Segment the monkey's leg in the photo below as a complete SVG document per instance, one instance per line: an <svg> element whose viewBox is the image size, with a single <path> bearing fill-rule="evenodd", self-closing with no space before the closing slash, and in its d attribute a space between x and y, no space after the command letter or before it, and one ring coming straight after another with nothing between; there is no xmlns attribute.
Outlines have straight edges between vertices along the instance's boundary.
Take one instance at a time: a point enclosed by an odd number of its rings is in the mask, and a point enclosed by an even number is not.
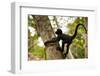
<svg viewBox="0 0 100 76"><path fill-rule="evenodd" d="M62 52L64 52L64 47L65 43L63 41L62 43Z"/></svg>
<svg viewBox="0 0 100 76"><path fill-rule="evenodd" d="M70 44L68 44L67 47L66 53L64 55L65 59L69 51L69 48Z"/></svg>

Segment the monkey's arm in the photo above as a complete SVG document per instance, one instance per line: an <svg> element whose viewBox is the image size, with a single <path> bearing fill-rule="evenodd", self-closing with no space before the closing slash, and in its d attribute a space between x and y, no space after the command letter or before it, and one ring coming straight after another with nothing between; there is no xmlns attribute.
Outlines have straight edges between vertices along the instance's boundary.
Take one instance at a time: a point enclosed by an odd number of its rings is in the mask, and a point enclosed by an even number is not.
<svg viewBox="0 0 100 76"><path fill-rule="evenodd" d="M45 42L44 44L47 45L49 43L59 42L60 41L59 37L54 37L56 38L52 38L51 40Z"/></svg>

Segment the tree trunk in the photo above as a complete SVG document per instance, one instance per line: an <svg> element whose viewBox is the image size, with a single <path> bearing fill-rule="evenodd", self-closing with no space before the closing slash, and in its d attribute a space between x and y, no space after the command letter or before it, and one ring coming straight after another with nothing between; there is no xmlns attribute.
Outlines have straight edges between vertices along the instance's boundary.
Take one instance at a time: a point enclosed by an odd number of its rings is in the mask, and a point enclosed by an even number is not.
<svg viewBox="0 0 100 76"><path fill-rule="evenodd" d="M69 48L69 52L67 56L67 59L74 59L74 57L70 49Z"/></svg>
<svg viewBox="0 0 100 76"><path fill-rule="evenodd" d="M50 40L55 37L55 35L53 31L53 27L52 29L50 21L48 17L49 16L38 16L40 15L36 16L33 15L33 17L36 23L36 30L39 36L42 38L43 42L45 42L49 40ZM63 59L63 55L60 51L56 49L59 45L56 41L55 43L50 44L52 43L47 44L49 45L44 47L46 47L46 59L50 60L50 59L54 60L52 59Z"/></svg>

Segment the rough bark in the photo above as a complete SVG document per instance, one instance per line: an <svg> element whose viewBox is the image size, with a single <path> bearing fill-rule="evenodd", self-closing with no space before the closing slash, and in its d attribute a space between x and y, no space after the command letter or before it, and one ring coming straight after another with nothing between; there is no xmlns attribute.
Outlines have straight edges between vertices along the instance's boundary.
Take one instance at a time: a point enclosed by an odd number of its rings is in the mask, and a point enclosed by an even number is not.
<svg viewBox="0 0 100 76"><path fill-rule="evenodd" d="M33 14L33 17L36 23L36 28L38 35L42 38L43 42L45 42L49 40L50 40L55 37L55 35L53 31L53 27L52 29L51 24L49 20L48 16L38 16L40 15L36 16L37 15L34 16ZM50 60L50 59L54 60L52 59L63 59L63 55L60 51L56 49L59 45L56 41L55 43L50 44L52 43L48 44L49 45L44 47L46 47L46 58Z"/></svg>
<svg viewBox="0 0 100 76"><path fill-rule="evenodd" d="M54 19L58 28L59 28L59 24L57 20L56 16L54 16Z"/></svg>

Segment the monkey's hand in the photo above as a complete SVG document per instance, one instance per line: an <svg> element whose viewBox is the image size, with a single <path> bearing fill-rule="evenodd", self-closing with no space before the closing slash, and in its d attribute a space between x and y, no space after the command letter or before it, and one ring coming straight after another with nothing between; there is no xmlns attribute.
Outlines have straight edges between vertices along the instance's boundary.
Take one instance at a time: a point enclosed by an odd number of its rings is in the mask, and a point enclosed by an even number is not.
<svg viewBox="0 0 100 76"><path fill-rule="evenodd" d="M52 38L51 40L44 42L44 43L46 47L48 43L53 43L57 41L57 38Z"/></svg>
<svg viewBox="0 0 100 76"><path fill-rule="evenodd" d="M44 45L47 46L48 42L47 40L45 43L44 41Z"/></svg>

